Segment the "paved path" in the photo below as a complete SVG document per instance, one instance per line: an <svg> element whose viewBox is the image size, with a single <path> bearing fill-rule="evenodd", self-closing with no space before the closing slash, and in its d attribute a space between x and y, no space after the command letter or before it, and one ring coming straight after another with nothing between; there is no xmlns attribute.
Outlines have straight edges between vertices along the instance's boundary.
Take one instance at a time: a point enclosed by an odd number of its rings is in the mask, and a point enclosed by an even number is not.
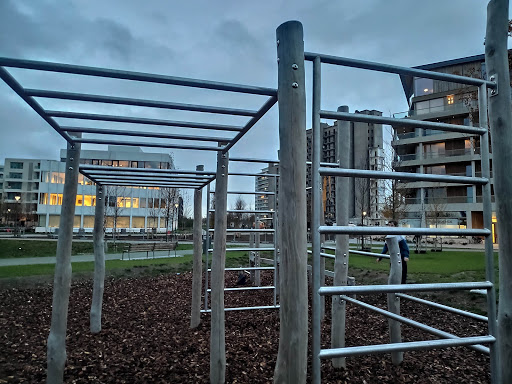
<svg viewBox="0 0 512 384"><path fill-rule="evenodd" d="M40 264L55 264L56 260L56 257L35 257L31 258L14 258L0 259L0 267L5 266L27 265ZM94 254L83 254L70 257L72 262L89 262L94 261ZM146 252L131 252L131 260L142 259L146 259ZM117 253L115 254L105 254L105 260L120 260L123 253ZM176 256L193 255L193 250L189 250L180 250L176 251ZM155 258L160 258L167 257L168 251L155 251ZM171 251L171 257L174 257L174 251ZM127 255L125 253L125 260L127 259Z"/></svg>

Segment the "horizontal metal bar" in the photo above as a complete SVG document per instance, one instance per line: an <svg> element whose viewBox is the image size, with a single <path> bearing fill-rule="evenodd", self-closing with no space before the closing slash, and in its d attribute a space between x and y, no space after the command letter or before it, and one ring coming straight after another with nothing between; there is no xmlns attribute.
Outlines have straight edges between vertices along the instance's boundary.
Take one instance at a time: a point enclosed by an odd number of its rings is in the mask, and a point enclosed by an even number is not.
<svg viewBox="0 0 512 384"><path fill-rule="evenodd" d="M272 214L276 212L272 210L228 210L225 212L230 213L250 213L267 214ZM210 212L215 212L215 209L211 209Z"/></svg>
<svg viewBox="0 0 512 384"><path fill-rule="evenodd" d="M485 84L490 88L496 88L496 83L485 80L450 74L430 71L419 69L386 64L353 59L309 52L305 52L305 60L312 61L317 57L319 57L322 63L337 65L355 68L366 69L380 72L393 73L401 75L407 75L431 79L453 82L463 84L481 86L479 85Z"/></svg>
<svg viewBox="0 0 512 384"><path fill-rule="evenodd" d="M233 311L254 310L267 309L279 309L280 307L280 305L275 305L277 306L262 306L250 307L246 307L224 308L224 312ZM209 309L207 310L201 310L201 313L209 313L212 311Z"/></svg>
<svg viewBox="0 0 512 384"><path fill-rule="evenodd" d="M364 178L383 179L407 180L451 183L463 184L484 185L490 181L487 178L479 177L472 177L458 176L414 173L404 172L391 172L368 170L363 169L319 168L320 174L324 176L355 177Z"/></svg>
<svg viewBox="0 0 512 384"><path fill-rule="evenodd" d="M320 166L325 167L339 167L339 164L337 163L321 162L320 161ZM306 165L312 165L312 162L307 160Z"/></svg>
<svg viewBox="0 0 512 384"><path fill-rule="evenodd" d="M252 158L244 158L230 157L229 160L231 162L239 162L258 163L268 163L279 164L279 160L264 159Z"/></svg>
<svg viewBox="0 0 512 384"><path fill-rule="evenodd" d="M239 267L237 268L226 268L223 270L228 271L240 271L249 270L247 271L256 270L273 270L276 268L272 267ZM208 269L209 272L211 272L211 269Z"/></svg>
<svg viewBox="0 0 512 384"><path fill-rule="evenodd" d="M112 145L137 146L144 147L165 148L188 149L193 150L216 151L221 151L223 147L202 146L188 145L176 144L168 143L170 144L154 143L136 142L117 140L95 139L91 139L78 138L74 139L75 142L84 143Z"/></svg>
<svg viewBox="0 0 512 384"><path fill-rule="evenodd" d="M390 318L398 321L402 323L416 328L426 332L443 338L450 339L460 339L460 337L427 325L402 316L355 299L342 295L341 298L347 301ZM489 354L489 348L480 345L476 345L469 348L479 351L483 353Z"/></svg>
<svg viewBox="0 0 512 384"><path fill-rule="evenodd" d="M341 112L327 111L321 110L320 115L322 118L339 120L361 122L381 124L385 124L394 126L420 128L434 129L453 132L458 132L477 135L481 135L487 132L487 128L464 126L466 125L460 125L426 121L409 119L399 119L379 116Z"/></svg>
<svg viewBox="0 0 512 384"><path fill-rule="evenodd" d="M487 236L491 234L491 231L487 229L475 229L429 228L409 228L401 227L397 228L387 227L357 226L321 226L317 229L321 233L344 234L356 234L379 235L428 235L455 236Z"/></svg>
<svg viewBox="0 0 512 384"><path fill-rule="evenodd" d="M28 95L35 97L70 100L101 103L155 108L177 110L182 110L198 112L221 114L240 116L257 116L257 111L250 110L234 109L219 107L188 104L167 102L154 100L136 99L110 96L87 94L74 93L57 91L32 89L26 89Z"/></svg>
<svg viewBox="0 0 512 384"><path fill-rule="evenodd" d="M67 133L62 130L57 122L52 118L46 115L45 111L41 105L35 100L31 97L26 94L25 90L17 80L4 68L0 68L0 76L9 87L22 99L44 120L60 135L65 139L68 143L73 144L73 140Z"/></svg>
<svg viewBox="0 0 512 384"><path fill-rule="evenodd" d="M156 180L166 180L170 181L177 180L182 180L195 181L202 182L209 179L209 177L203 176L176 175L166 174L157 174L141 173L137 174L133 173L115 172L109 173L106 171L97 171L93 172L85 170L80 170L83 172L94 177L102 177L113 178L117 177L131 179L139 179L143 178L147 179L150 178Z"/></svg>
<svg viewBox="0 0 512 384"><path fill-rule="evenodd" d="M394 352L405 351L428 350L433 349L472 345L486 343L492 343L497 340L492 336L477 336L455 339L447 339L409 342L390 344L371 345L321 350L319 357L322 359L330 359L334 358L372 354L382 354Z"/></svg>
<svg viewBox="0 0 512 384"><path fill-rule="evenodd" d="M488 318L487 317L463 310L427 300L401 293L397 293L396 296L419 303L424 304L429 306L447 311L452 313L457 314L471 318L478 321L487 322Z"/></svg>
<svg viewBox="0 0 512 384"><path fill-rule="evenodd" d="M372 293L392 293L436 291L457 290L484 289L492 289L493 284L489 282L460 282L456 283L441 283L419 284L383 285L355 286L341 286L321 287L318 292L322 296L338 295L367 294Z"/></svg>
<svg viewBox="0 0 512 384"><path fill-rule="evenodd" d="M275 263L276 262L272 259L271 259L260 257L260 262L263 263L270 264L274 265Z"/></svg>
<svg viewBox="0 0 512 384"><path fill-rule="evenodd" d="M320 255L322 257L334 259L336 258L335 255L324 253L321 252ZM309 250L307 252L308 254L312 254L313 252Z"/></svg>
<svg viewBox="0 0 512 384"><path fill-rule="evenodd" d="M237 252L258 251L262 251L260 252L269 251L274 251L275 249L276 248L262 247L258 248L254 247L250 248L232 248L228 247L227 249L226 247L226 252ZM207 250L210 252L214 251L213 250L213 248ZM227 270L229 269L224 269Z"/></svg>
<svg viewBox="0 0 512 384"><path fill-rule="evenodd" d="M255 233L260 232L274 232L274 229L226 229L226 232L231 233L238 232L251 233L251 232ZM209 229L209 232L213 232L216 230L212 229Z"/></svg>
<svg viewBox="0 0 512 384"><path fill-rule="evenodd" d="M126 71L94 67L81 66L49 62L7 58L8 57L0 57L0 66L64 73L91 76L119 79L162 84L182 86L197 88L261 95L273 96L277 96L277 90L269 88L251 86L218 82L196 79L192 79L162 75L130 71Z"/></svg>
<svg viewBox="0 0 512 384"><path fill-rule="evenodd" d="M201 175L211 176L216 174L215 172L186 170L172 169L143 168L118 167L99 165L94 165L80 164L80 170L94 170L98 171L121 172L136 172L145 173L149 172L154 173L178 174Z"/></svg>
<svg viewBox="0 0 512 384"><path fill-rule="evenodd" d="M172 181L165 181L143 180L145 179L137 180L127 179L119 178L121 179L111 178L94 178L98 183L113 182L120 183L118 182L129 183L142 183L140 184L149 183L159 185L188 185L192 186L199 187L202 183L187 181L178 181L180 180Z"/></svg>
<svg viewBox="0 0 512 384"><path fill-rule="evenodd" d="M377 253L369 252L354 250L350 250L349 248L349 253L351 254L355 254L373 257L376 257L390 259L390 256L385 254L381 254Z"/></svg>
<svg viewBox="0 0 512 384"><path fill-rule="evenodd" d="M273 192L265 192L257 191L253 192L245 191L227 191L228 194L240 194L259 195L275 195L275 193Z"/></svg>
<svg viewBox="0 0 512 384"><path fill-rule="evenodd" d="M94 134L107 135L142 137L180 140L213 142L222 143L228 143L232 138L220 137L213 137L193 135L172 134L155 132L125 130L81 127L61 126L62 130L69 132L77 132Z"/></svg>
<svg viewBox="0 0 512 384"><path fill-rule="evenodd" d="M270 97L251 119L247 122L242 131L238 133L236 137L231 140L227 146L223 149L223 153L227 153L250 129L274 106L277 102L277 95Z"/></svg>
<svg viewBox="0 0 512 384"><path fill-rule="evenodd" d="M94 182L106 186L120 186L143 187L152 187L167 188L194 189L198 189L201 187L197 185L181 184L152 184L142 183L120 182L112 181L104 182Z"/></svg>
<svg viewBox="0 0 512 384"><path fill-rule="evenodd" d="M275 176L279 177L279 174L268 174L256 173L238 172L229 172L228 176L252 176L250 177L259 176L264 176L271 177Z"/></svg>
<svg viewBox="0 0 512 384"><path fill-rule="evenodd" d="M213 124L194 122L178 121L155 119L136 117L116 116L112 115L94 114L62 111L45 110L45 113L49 116L60 118L77 119L83 120L104 121L126 123L163 126L177 127L212 130L227 131L233 131L237 132L243 130L242 126L223 125Z"/></svg>
<svg viewBox="0 0 512 384"><path fill-rule="evenodd" d="M224 288L224 291L244 291L263 290L273 289L276 287L272 286L264 286L260 287L249 287L231 288ZM206 291L211 292L211 288Z"/></svg>

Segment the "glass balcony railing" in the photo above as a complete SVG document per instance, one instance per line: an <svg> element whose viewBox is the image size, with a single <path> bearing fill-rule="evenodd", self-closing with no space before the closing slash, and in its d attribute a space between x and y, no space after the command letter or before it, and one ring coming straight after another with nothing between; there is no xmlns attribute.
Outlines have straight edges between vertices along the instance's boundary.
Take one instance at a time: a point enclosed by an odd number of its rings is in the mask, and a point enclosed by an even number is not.
<svg viewBox="0 0 512 384"><path fill-rule="evenodd" d="M424 152L424 158L426 159L430 158L447 157L459 156L475 154L479 154L479 148L463 148L465 149L444 150L434 151L430 151Z"/></svg>
<svg viewBox="0 0 512 384"><path fill-rule="evenodd" d="M446 205L450 204L465 203L473 203L473 196L452 196L448 197L425 198L425 204ZM421 198L406 198L405 201L406 204L421 204ZM481 196L477 196L477 202L482 202ZM492 196L492 201L494 201L494 196Z"/></svg>
<svg viewBox="0 0 512 384"><path fill-rule="evenodd" d="M436 105L423 108L418 108L417 104L415 109L409 111L409 116L418 116L426 114L434 113L447 112L453 111L457 109L461 110L468 111L472 108L477 108L477 102L472 100L469 103L461 102L449 104L445 103L444 105Z"/></svg>

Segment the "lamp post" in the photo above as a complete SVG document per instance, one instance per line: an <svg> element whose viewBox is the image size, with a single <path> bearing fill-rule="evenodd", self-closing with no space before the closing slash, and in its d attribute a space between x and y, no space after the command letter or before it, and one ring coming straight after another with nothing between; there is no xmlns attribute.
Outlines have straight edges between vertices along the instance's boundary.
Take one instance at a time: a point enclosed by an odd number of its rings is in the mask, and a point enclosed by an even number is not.
<svg viewBox="0 0 512 384"><path fill-rule="evenodd" d="M368 212L364 211L362 213L362 220L361 225L364 226L365 226L365 220L367 213ZM361 250L364 251L365 251L364 240L364 234L362 234L361 237Z"/></svg>
<svg viewBox="0 0 512 384"><path fill-rule="evenodd" d="M173 224L174 232L174 237L175 241L177 236L176 233L178 226L179 222L178 211L179 204L177 203L174 204L175 210L173 217L174 218L176 218L176 223L175 227Z"/></svg>

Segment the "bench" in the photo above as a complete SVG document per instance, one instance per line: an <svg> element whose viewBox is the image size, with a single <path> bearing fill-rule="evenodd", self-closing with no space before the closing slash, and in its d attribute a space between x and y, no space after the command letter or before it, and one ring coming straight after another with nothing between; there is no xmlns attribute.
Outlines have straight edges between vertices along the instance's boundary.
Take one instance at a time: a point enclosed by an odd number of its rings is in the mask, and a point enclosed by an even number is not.
<svg viewBox="0 0 512 384"><path fill-rule="evenodd" d="M128 259L131 260L130 253L133 252L146 252L146 258L149 258L149 252L153 252L153 259L155 256L155 251L168 250L168 256L170 256L170 251L175 250L178 244L177 242L162 242L160 243L132 243L128 244L128 246L124 248L122 255L122 260L124 260L124 254L127 253L128 255Z"/></svg>

